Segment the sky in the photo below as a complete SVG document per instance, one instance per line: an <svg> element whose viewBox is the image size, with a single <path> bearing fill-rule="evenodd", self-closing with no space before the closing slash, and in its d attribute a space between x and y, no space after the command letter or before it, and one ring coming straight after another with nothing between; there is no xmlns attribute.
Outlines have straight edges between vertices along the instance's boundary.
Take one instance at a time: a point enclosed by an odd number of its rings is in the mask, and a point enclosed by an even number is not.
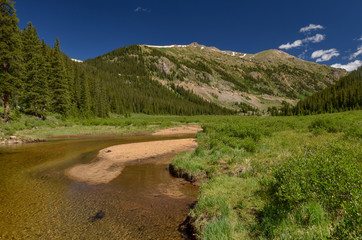
<svg viewBox="0 0 362 240"><path fill-rule="evenodd" d="M179 44L188 44L194 42L208 46L214 46L222 50L229 50L245 53L255 53L269 49L278 49L305 60L347 69L351 71L362 65L362 0L346 0L342 1L330 0L247 0L225 0L221 1L203 0L84 0L17 0L15 5L19 20L19 26L22 30L30 21L37 29L39 36L52 46L57 36L59 37L62 51L72 58L84 60L98 56L118 48L134 44L164 45Z"/></svg>

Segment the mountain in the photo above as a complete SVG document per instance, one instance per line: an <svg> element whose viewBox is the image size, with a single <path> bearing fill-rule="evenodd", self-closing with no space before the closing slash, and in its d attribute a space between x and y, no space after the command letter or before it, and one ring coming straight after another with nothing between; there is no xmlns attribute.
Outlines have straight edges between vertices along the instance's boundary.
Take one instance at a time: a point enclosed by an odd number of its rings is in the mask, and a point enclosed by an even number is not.
<svg viewBox="0 0 362 240"><path fill-rule="evenodd" d="M195 43L187 45L154 46L150 45L134 45L118 49L96 58L85 61L85 63L108 72L112 72L115 78L111 81L121 82L122 77L125 82L124 76L148 76L154 84L160 84L171 91L175 92L175 88L184 89L208 102L230 109L241 110L257 108L263 110L273 106L280 106L283 101L295 105L297 101L306 97L333 84L340 78L348 74L345 70L333 68L329 66L301 60L282 51L273 49L254 54L241 53L232 51L223 51L213 47L209 47Z"/></svg>
<svg viewBox="0 0 362 240"><path fill-rule="evenodd" d="M161 82L153 80L142 53L142 47L135 45L113 51L97 58L85 61L82 65L89 69L94 69L98 76L102 81L107 92L108 105L110 106L110 111L114 113L125 114L131 113L162 114L191 115L200 114L232 114L237 112L234 110L228 109L206 100L183 88L173 84L163 85Z"/></svg>

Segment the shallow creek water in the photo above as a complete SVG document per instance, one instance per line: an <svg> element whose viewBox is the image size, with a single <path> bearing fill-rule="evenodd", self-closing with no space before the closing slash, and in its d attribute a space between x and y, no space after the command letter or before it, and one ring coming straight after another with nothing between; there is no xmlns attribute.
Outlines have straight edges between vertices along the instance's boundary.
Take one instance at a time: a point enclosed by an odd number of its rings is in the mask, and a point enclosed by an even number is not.
<svg viewBox="0 0 362 240"><path fill-rule="evenodd" d="M117 144L157 140L176 139L172 137L136 136L134 137L117 137L56 140L50 142L0 147L0 239L185 239L182 223L185 219L191 204L196 201L198 189L182 179L174 178L169 174L168 163L172 154L148 160L125 168L120 176L107 184L91 185L69 179L64 173L65 169L80 163L86 163L92 161L100 149Z"/></svg>

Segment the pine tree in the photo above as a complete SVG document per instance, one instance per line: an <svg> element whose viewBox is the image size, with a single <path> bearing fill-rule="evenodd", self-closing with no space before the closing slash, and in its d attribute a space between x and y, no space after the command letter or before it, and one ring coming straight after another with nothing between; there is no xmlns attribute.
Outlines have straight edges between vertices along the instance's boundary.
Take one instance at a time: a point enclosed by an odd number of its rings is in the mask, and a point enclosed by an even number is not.
<svg viewBox="0 0 362 240"><path fill-rule="evenodd" d="M20 89L21 83L20 77L21 71L21 55L20 48L21 44L20 39L20 31L17 25L18 20L14 6L14 2L7 0L0 0L0 62L1 66L0 75L0 92L3 96L4 104L4 116L8 117L10 110L10 99L11 95L17 94L19 87Z"/></svg>
<svg viewBox="0 0 362 240"><path fill-rule="evenodd" d="M70 97L68 85L68 81L64 64L62 57L62 54L60 50L60 43L57 37L55 44L52 54L51 59L51 68L50 77L52 92L52 110L62 115L67 115L70 107Z"/></svg>
<svg viewBox="0 0 362 240"><path fill-rule="evenodd" d="M44 118L47 105L49 97L48 92L47 65L45 61L45 58L42 54L42 45L40 41L35 27L33 27L31 23L28 23L28 27L23 31L23 49L24 71L25 69L24 78L24 89L22 97L22 108L24 112L30 114Z"/></svg>

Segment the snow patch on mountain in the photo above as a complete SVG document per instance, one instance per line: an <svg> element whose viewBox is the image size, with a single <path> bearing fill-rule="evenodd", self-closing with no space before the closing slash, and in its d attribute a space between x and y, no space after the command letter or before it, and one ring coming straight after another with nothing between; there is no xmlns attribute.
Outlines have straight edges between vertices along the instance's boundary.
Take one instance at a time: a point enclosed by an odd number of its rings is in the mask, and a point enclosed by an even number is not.
<svg viewBox="0 0 362 240"><path fill-rule="evenodd" d="M82 63L84 61L76 59L72 58L71 59L72 61Z"/></svg>
<svg viewBox="0 0 362 240"><path fill-rule="evenodd" d="M187 47L187 45L166 45L162 46L154 45L145 45L145 46L153 48L167 48L182 47Z"/></svg>

